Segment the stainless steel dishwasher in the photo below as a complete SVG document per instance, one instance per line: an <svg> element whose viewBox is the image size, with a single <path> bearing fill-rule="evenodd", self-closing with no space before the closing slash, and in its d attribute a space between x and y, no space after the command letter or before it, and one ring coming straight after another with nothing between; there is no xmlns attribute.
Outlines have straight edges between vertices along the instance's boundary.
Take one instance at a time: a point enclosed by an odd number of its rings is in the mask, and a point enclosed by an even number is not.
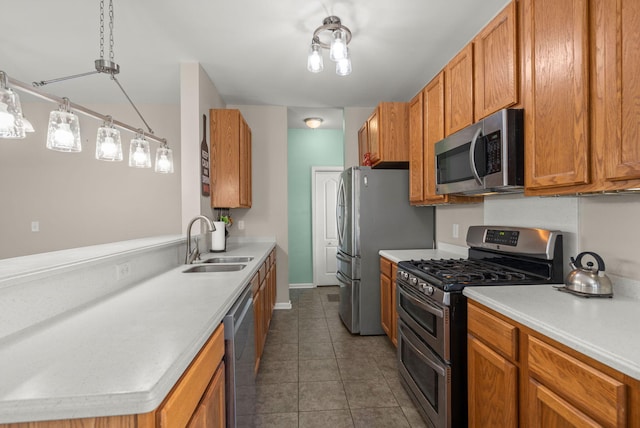
<svg viewBox="0 0 640 428"><path fill-rule="evenodd" d="M254 368L255 364L254 316L252 292L251 287L247 287L225 317L224 321L226 380L226 400L227 406L226 413L227 427L231 428L252 426L255 412L256 388Z"/></svg>

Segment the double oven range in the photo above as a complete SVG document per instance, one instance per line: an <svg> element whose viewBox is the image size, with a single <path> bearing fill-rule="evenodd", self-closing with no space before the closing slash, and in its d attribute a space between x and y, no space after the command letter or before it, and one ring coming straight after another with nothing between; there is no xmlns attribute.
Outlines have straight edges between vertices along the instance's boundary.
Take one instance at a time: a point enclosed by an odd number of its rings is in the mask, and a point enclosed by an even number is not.
<svg viewBox="0 0 640 428"><path fill-rule="evenodd" d="M563 282L562 262L563 258L562 236L560 232L541 229L493 226L471 226L467 232L468 259L417 260L403 261L398 264L397 283L398 336L398 355L400 378L428 425L435 427L467 427L467 316L466 299L462 293L463 287L474 286L524 285Z"/></svg>

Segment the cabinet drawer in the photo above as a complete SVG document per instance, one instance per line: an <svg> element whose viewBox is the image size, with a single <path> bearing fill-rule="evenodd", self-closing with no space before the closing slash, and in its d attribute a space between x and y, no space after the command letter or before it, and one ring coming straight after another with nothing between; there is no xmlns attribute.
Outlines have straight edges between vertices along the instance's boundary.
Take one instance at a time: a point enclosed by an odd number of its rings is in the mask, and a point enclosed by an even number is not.
<svg viewBox="0 0 640 428"><path fill-rule="evenodd" d="M260 285L259 274L257 273L255 273L251 280L251 285L252 293L255 301L255 297L259 290Z"/></svg>
<svg viewBox="0 0 640 428"><path fill-rule="evenodd" d="M381 256L380 261L380 273L388 277L391 277L391 270L392 262L389 260Z"/></svg>
<svg viewBox="0 0 640 428"><path fill-rule="evenodd" d="M222 323L216 330L178 382L158 410L158 421L160 427L170 427L185 426L192 416L224 355L224 331Z"/></svg>
<svg viewBox="0 0 640 428"><path fill-rule="evenodd" d="M518 361L518 328L515 326L487 312L476 306L470 304L468 307L468 331L476 337L481 339L485 342L508 358L514 361Z"/></svg>
<svg viewBox="0 0 640 428"><path fill-rule="evenodd" d="M265 261L262 265L259 270L259 275L260 283L261 283L265 280L267 271L267 262Z"/></svg>
<svg viewBox="0 0 640 428"><path fill-rule="evenodd" d="M593 417L606 426L624 426L626 416L626 390L624 384L544 342L534 337L528 336L528 364L531 375L536 378L549 388L577 406L580 410Z"/></svg>

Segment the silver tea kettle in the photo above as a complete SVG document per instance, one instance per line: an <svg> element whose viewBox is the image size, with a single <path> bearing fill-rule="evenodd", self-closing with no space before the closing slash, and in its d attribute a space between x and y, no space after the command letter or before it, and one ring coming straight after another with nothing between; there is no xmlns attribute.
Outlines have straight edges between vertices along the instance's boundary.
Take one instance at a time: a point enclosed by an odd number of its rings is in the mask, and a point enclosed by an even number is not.
<svg viewBox="0 0 640 428"><path fill-rule="evenodd" d="M567 276L565 280L565 291L582 296L589 297L612 297L613 293L611 280L605 274L605 264L603 259L597 254L593 252L581 252L576 258L570 257L570 265L572 270ZM592 256L597 261L597 268L591 261L587 262L587 267L582 266L582 258L586 255Z"/></svg>

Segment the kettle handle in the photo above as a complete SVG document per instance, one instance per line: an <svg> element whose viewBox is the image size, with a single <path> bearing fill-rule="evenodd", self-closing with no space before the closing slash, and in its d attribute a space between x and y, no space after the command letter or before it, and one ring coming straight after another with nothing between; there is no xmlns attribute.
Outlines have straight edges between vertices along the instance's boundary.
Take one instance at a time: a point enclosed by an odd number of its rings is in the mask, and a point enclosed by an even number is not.
<svg viewBox="0 0 640 428"><path fill-rule="evenodd" d="M596 261L598 265L597 270L599 272L604 272L605 270L605 265L604 261L601 256L594 252L590 252L589 251L585 252L579 253L575 260L575 265L579 268L583 268L581 261L583 256L587 255L591 255Z"/></svg>

